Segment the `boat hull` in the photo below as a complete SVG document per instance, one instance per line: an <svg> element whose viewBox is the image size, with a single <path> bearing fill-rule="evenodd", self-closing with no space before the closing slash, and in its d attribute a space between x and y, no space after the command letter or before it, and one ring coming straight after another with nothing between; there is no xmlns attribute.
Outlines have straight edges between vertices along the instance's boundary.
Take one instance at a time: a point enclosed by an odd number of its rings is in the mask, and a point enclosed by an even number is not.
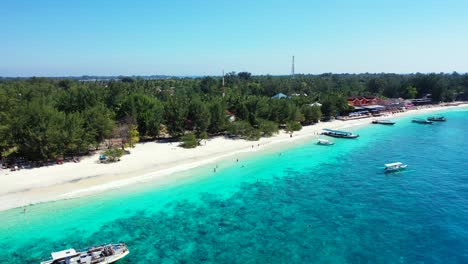
<svg viewBox="0 0 468 264"><path fill-rule="evenodd" d="M359 137L359 135L345 135L330 133L324 132L321 134L328 136L336 138L341 138L354 139Z"/></svg>
<svg viewBox="0 0 468 264"><path fill-rule="evenodd" d="M388 173L397 172L403 170L407 168L407 165L403 165L395 168L391 168L389 167L385 168L385 172Z"/></svg>
<svg viewBox="0 0 468 264"><path fill-rule="evenodd" d="M431 124L434 122L427 120L412 120L413 123L426 124Z"/></svg>
<svg viewBox="0 0 468 264"><path fill-rule="evenodd" d="M105 262L102 264L113 263L114 263L119 260L123 258L129 254L130 253L128 249L125 253L118 255L120 256L115 256L111 259L107 260L109 262Z"/></svg>
<svg viewBox="0 0 468 264"><path fill-rule="evenodd" d="M444 118L428 118L429 121L436 122L444 122L447 120Z"/></svg>
<svg viewBox="0 0 468 264"><path fill-rule="evenodd" d="M377 121L373 121L372 124L388 125L393 125L396 123L394 122L387 122Z"/></svg>
<svg viewBox="0 0 468 264"><path fill-rule="evenodd" d="M317 145L321 145L328 146L336 144L333 142L325 143L321 142L317 142Z"/></svg>

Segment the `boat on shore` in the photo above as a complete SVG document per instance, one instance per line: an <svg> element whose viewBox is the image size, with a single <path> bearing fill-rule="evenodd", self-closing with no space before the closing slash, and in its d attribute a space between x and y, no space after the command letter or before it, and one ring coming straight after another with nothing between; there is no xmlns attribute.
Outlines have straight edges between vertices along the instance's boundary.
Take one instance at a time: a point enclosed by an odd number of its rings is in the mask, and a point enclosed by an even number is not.
<svg viewBox="0 0 468 264"><path fill-rule="evenodd" d="M351 133L351 132L342 131L329 129L324 129L324 133L323 131L322 134L325 135L332 137L339 138L344 138L353 139L359 137L359 135Z"/></svg>
<svg viewBox="0 0 468 264"><path fill-rule="evenodd" d="M52 260L42 261L41 264L108 264L113 263L123 258L130 253L127 247L123 242L118 244L108 244L97 246L91 247L84 251L78 252L74 249L68 249L56 252L52 252L51 254Z"/></svg>
<svg viewBox="0 0 468 264"><path fill-rule="evenodd" d="M441 116L430 116L432 117L428 117L427 120L435 122L442 122L448 120L445 117Z"/></svg>
<svg viewBox="0 0 468 264"><path fill-rule="evenodd" d="M317 144L320 145L334 145L335 143L329 140L323 139L318 139L318 140Z"/></svg>
<svg viewBox="0 0 468 264"><path fill-rule="evenodd" d="M417 118L413 119L412 120L413 123L426 124L432 124L433 122L429 120L425 119Z"/></svg>
<svg viewBox="0 0 468 264"><path fill-rule="evenodd" d="M384 165L385 167L385 172L393 172L402 170L406 168L407 166L407 165L400 162L395 162L393 163L389 163Z"/></svg>
<svg viewBox="0 0 468 264"><path fill-rule="evenodd" d="M394 125L395 123L394 121L388 120L373 120L372 123L373 124L391 125Z"/></svg>

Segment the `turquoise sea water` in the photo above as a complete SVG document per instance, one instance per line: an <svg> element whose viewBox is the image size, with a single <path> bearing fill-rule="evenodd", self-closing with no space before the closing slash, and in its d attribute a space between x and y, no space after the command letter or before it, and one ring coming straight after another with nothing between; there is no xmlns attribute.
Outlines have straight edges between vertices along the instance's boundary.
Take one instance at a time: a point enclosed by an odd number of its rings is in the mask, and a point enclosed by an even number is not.
<svg viewBox="0 0 468 264"><path fill-rule="evenodd" d="M362 136L356 140L332 139L337 143L330 147L316 145L314 139L302 145L241 159L239 163L229 160L219 163L217 173L212 172L213 165L188 172L196 176L179 183L162 187L152 184L135 186L78 199L48 203L31 206L24 215L21 208L0 212L0 263L38 263L53 251L69 247L82 248L99 243L125 241L132 253L119 263L468 263L468 110L444 111L447 122L424 125L411 123L409 118L398 119L394 127L375 125L355 130ZM403 173L383 174L383 163L399 161L410 165Z"/></svg>

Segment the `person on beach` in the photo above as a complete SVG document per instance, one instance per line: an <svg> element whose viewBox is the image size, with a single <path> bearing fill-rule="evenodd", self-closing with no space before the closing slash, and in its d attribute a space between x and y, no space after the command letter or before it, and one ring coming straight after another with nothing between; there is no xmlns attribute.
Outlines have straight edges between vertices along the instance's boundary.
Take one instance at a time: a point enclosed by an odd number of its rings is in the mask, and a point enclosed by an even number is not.
<svg viewBox="0 0 468 264"><path fill-rule="evenodd" d="M26 214L26 207L24 207L23 210L23 214Z"/></svg>

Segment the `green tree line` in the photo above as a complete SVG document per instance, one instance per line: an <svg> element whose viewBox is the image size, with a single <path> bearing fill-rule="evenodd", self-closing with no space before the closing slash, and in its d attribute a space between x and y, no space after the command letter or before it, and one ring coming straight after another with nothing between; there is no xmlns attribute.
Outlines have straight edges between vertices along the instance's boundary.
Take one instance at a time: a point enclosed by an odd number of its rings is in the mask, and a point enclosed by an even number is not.
<svg viewBox="0 0 468 264"><path fill-rule="evenodd" d="M297 129L301 125L307 125L353 110L348 107L346 99L350 96L367 95L387 97L416 98L430 93L435 102L454 100L468 95L468 74L414 74L408 75L386 74L334 74L283 76L252 76L249 72L231 73L225 75L225 87L223 91L220 77L172 78L149 80L128 77L109 81L82 81L75 79L58 79L38 78L12 79L0 78L0 152L3 157L12 154L31 160L41 160L55 158L59 156L83 154L98 146L107 138L116 137L124 138L128 144L133 144L136 139L151 140L167 135L174 138L188 137L192 143L194 137L199 139L212 135L224 134L253 140L275 134L280 127ZM284 99L272 99L276 93L283 93L291 97ZM321 102L321 107L313 106L313 102Z"/></svg>

